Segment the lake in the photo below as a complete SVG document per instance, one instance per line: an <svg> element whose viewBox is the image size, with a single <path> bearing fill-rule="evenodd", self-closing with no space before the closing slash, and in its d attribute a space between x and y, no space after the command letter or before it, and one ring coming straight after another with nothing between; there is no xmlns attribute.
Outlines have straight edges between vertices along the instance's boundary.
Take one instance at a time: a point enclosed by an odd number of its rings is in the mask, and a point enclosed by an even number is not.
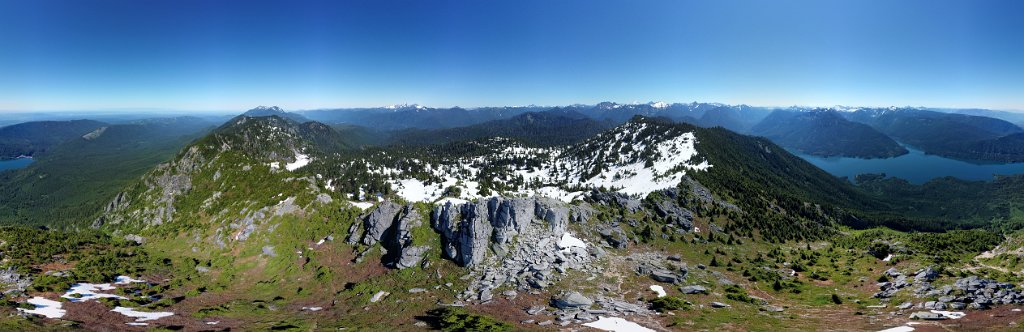
<svg viewBox="0 0 1024 332"><path fill-rule="evenodd" d="M33 162L33 158L17 158L19 159L7 160L0 160L0 171L4 171L6 170L23 168L27 166Z"/></svg>
<svg viewBox="0 0 1024 332"><path fill-rule="evenodd" d="M909 150L908 154L894 158L880 159L867 159L840 157L825 157L813 156L791 151L791 152L830 173L837 176L847 176L852 180L857 174L872 173L884 173L888 176L902 178L916 184L920 184L939 177L951 176L967 180L992 180L995 174L1004 175L1024 173L1024 163L1001 164L997 163L975 163L947 158L934 155L928 155L921 151L905 146Z"/></svg>

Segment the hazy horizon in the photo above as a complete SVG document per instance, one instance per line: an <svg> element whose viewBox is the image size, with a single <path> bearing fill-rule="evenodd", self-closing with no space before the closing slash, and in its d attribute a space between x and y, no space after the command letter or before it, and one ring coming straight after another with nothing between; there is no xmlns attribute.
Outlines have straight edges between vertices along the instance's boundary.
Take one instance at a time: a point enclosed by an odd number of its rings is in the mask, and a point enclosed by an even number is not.
<svg viewBox="0 0 1024 332"><path fill-rule="evenodd" d="M1024 113L1024 110L1010 109L999 109L976 107L955 107L908 105L791 105L758 105L746 103L724 103L712 101L691 101L687 102L658 100L642 102L623 102L607 101L553 105L528 104L524 105L495 105L473 106L454 105L438 106L415 103L397 103L380 105L360 106L319 107L294 109L277 105L255 105L234 109L200 109L196 110L147 107L137 107L85 109L50 110L0 110L0 113L25 115L34 114L57 114L72 115L77 114L90 115L94 114L107 115L134 115L141 114L166 115L185 114L208 115L224 115L241 113L262 106L270 107L276 106L287 112L297 112L331 110L351 110L381 108L405 105L409 106L418 105L426 108L439 109L461 108L466 109L477 109L497 107L564 107L578 105L593 106L600 103L609 102L624 105L646 104L658 102L664 102L670 104L688 104L692 103L713 104L721 104L731 106L745 105L753 107L773 109L781 109L793 107L802 108L833 108L837 107L856 108L885 108L889 107L952 110L963 110L978 109L1017 113Z"/></svg>

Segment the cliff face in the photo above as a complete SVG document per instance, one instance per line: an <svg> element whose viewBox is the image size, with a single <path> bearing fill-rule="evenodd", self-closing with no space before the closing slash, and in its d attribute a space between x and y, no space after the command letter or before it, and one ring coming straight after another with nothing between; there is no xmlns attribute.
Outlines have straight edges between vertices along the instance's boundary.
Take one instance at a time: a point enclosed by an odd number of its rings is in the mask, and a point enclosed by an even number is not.
<svg viewBox="0 0 1024 332"><path fill-rule="evenodd" d="M507 198L493 197L473 203L454 205L450 203L435 208L431 217L431 226L441 234L443 252L445 256L464 266L472 266L482 261L487 248L493 245L496 252L505 254L513 245L509 245L518 235L525 234L535 228L540 232L552 235L560 235L565 232L569 219L569 209L566 204L552 199L536 197L528 198Z"/></svg>

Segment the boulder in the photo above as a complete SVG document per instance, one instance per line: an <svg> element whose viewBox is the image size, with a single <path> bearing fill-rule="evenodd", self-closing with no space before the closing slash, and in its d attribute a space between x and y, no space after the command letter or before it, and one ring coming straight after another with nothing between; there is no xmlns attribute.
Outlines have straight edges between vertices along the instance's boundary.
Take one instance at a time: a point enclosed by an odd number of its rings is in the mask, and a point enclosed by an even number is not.
<svg viewBox="0 0 1024 332"><path fill-rule="evenodd" d="M406 247L401 250L398 260L395 264L396 268L402 269L414 267L420 264L426 253L431 248L428 246L414 246L410 247Z"/></svg>
<svg viewBox="0 0 1024 332"><path fill-rule="evenodd" d="M935 270L930 266L918 271L915 275L914 279L919 282L930 281L934 280L938 275L938 271Z"/></svg>
<svg viewBox="0 0 1024 332"><path fill-rule="evenodd" d="M711 302L710 305L714 308L729 308L732 306L721 302Z"/></svg>
<svg viewBox="0 0 1024 332"><path fill-rule="evenodd" d="M583 308L591 306L594 302L589 298L583 295L578 292L570 292L560 297L553 300L553 305L558 308L562 309L577 308Z"/></svg>
<svg viewBox="0 0 1024 332"><path fill-rule="evenodd" d="M708 293L707 289L703 286L697 285L691 285L687 286L684 286L680 288L680 292L684 294L706 294Z"/></svg>
<svg viewBox="0 0 1024 332"><path fill-rule="evenodd" d="M597 231L604 241L613 247L623 249L627 247L629 242L628 236L622 228L616 223L611 224L601 225L597 225Z"/></svg>

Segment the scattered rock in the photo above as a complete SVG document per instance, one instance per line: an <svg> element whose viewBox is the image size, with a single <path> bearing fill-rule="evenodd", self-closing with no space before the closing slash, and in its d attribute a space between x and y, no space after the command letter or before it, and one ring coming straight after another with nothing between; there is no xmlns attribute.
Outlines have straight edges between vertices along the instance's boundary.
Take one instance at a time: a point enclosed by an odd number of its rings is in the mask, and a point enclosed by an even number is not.
<svg viewBox="0 0 1024 332"><path fill-rule="evenodd" d="M710 305L714 308L729 308L732 306L721 302L711 302Z"/></svg>
<svg viewBox="0 0 1024 332"><path fill-rule="evenodd" d="M943 320L948 319L944 315L927 311L918 311L920 312L915 312L910 315L910 319L933 320Z"/></svg>

